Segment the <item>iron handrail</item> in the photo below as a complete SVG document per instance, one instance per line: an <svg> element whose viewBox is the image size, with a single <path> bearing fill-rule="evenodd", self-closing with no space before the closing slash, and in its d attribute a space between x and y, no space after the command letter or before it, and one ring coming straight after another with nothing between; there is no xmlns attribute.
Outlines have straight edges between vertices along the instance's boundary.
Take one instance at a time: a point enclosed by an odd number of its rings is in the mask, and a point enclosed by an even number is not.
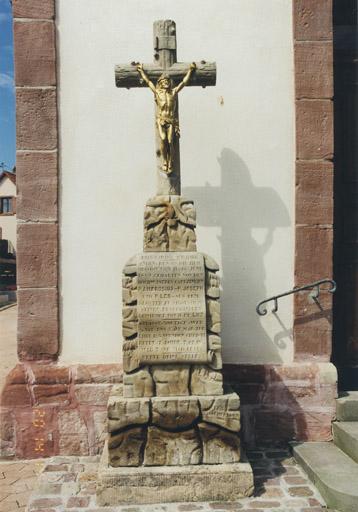
<svg viewBox="0 0 358 512"><path fill-rule="evenodd" d="M328 283L332 286L328 289L324 289L324 291L328 291L330 293L335 293L337 285L335 281L331 279L326 278L301 287L295 287L291 290L287 292L268 298L260 302L256 307L256 312L261 316L267 315L267 309L265 308L262 309L262 305L271 301L274 301L274 307L271 312L276 313L278 310L278 299L301 291L315 289L310 295L312 299L316 301L320 295L320 285Z"/></svg>

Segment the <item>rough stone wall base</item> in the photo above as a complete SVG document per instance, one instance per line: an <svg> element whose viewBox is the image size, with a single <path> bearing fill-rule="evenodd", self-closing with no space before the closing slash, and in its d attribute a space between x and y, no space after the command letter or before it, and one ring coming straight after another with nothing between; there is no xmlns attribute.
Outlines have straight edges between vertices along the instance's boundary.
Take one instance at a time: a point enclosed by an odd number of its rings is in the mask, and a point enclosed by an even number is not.
<svg viewBox="0 0 358 512"><path fill-rule="evenodd" d="M27 362L18 364L9 374L1 394L0 427L0 457L27 459L57 455L93 455L101 453L106 435L107 402L113 384L122 381L122 368L120 364L78 365L67 367L46 363ZM224 379L239 394L242 425L241 438L245 447L282 445L290 441L328 441L332 439L331 423L335 416L335 399L337 395L337 375L335 367L330 363L301 362L281 365L224 365Z"/></svg>
<svg viewBox="0 0 358 512"><path fill-rule="evenodd" d="M174 502L221 501L231 501L250 496L254 488L253 473L249 462L216 465L180 466L140 467L130 468L126 467L118 468L110 467L108 463L108 450L106 442L103 452L98 473L97 488L97 505L102 506L108 506L122 504L148 504Z"/></svg>

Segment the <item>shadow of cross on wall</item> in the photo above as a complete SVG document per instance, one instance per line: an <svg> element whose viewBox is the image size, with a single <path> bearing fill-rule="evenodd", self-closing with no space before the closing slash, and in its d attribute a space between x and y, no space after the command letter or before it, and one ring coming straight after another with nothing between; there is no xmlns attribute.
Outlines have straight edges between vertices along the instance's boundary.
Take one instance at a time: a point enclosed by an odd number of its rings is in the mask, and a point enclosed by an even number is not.
<svg viewBox="0 0 358 512"><path fill-rule="evenodd" d="M275 362L279 364L282 360L278 349L286 346L286 340L292 337L291 329L287 329L279 317L279 312L275 315L279 331L273 341L266 333L255 310L256 304L267 297L265 282L266 275L264 260L265 255L272 245L275 228L290 226L290 220L288 212L278 193L272 188L255 186L251 178L249 170L243 160L232 149L224 148L218 158L221 169L221 185L218 187L207 184L203 187L184 187L183 196L194 200L198 215L199 225L221 227L221 233L218 237L221 246L222 266L222 297L223 347L224 354L238 353L240 361L252 362L253 345L260 362ZM264 240L259 244L252 235L253 228L264 228L266 231ZM275 264L280 265L279 258ZM200 239L198 245L200 251Z"/></svg>

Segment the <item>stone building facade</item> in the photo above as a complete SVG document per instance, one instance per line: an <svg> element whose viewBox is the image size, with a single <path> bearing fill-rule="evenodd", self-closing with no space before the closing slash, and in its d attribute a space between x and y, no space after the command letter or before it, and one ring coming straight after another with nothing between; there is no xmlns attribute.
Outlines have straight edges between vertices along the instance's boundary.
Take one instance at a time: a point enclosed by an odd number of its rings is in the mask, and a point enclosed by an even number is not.
<svg viewBox="0 0 358 512"><path fill-rule="evenodd" d="M59 122L58 54L56 50L56 12L54 0L13 0L16 80L17 122L17 169L18 191L17 215L18 257L18 364L9 374L1 397L2 456L29 458L59 454L95 454L101 451L105 435L106 404L112 385L122 380L122 364L115 362L103 364L64 363L61 359L60 323L61 277L59 266L59 233L60 219L58 201L61 188ZM292 2L293 13L296 147L294 284L298 286L313 282L319 277L332 277L333 220L333 81L332 0L296 0ZM291 362L275 363L225 364L224 376L240 394L244 440L247 445L276 445L292 440L316 440L327 441L332 438L331 423L335 416L335 399L337 395L337 372L331 361L332 343L331 313L333 300L330 294L322 294L320 311L302 294L295 294L293 337L294 356Z"/></svg>

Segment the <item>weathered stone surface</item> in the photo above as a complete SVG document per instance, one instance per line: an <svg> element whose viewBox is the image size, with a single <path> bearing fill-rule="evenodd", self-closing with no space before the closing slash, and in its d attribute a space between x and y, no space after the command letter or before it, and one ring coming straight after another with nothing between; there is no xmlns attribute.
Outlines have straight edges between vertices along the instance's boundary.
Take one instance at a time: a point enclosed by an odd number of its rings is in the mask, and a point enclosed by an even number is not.
<svg viewBox="0 0 358 512"><path fill-rule="evenodd" d="M138 341L136 337L135 339L127 340L123 341L123 347L122 345L123 353L123 368L125 372L130 372L139 368L140 362L138 358L138 353L137 349L138 345Z"/></svg>
<svg viewBox="0 0 358 512"><path fill-rule="evenodd" d="M153 378L155 383L157 396L182 396L189 395L189 385L190 367L187 365L180 365L176 364L174 365L169 365L153 366L152 368Z"/></svg>
<svg viewBox="0 0 358 512"><path fill-rule="evenodd" d="M42 221L57 221L57 188L58 184L57 175L57 153L27 153L17 153L16 157L17 179L17 193L16 214L18 219L35 222ZM36 174L36 180L33 179Z"/></svg>
<svg viewBox="0 0 358 512"><path fill-rule="evenodd" d="M14 21L14 42L16 86L51 86L56 85L55 46L55 28L53 23L48 21L33 21L28 23L18 22Z"/></svg>
<svg viewBox="0 0 358 512"><path fill-rule="evenodd" d="M323 224L327 225L333 223L333 162L315 161L304 162L298 161L296 163L296 224L305 224L312 225Z"/></svg>
<svg viewBox="0 0 358 512"><path fill-rule="evenodd" d="M1 394L1 406L8 406L12 407L17 406L31 406L31 398L29 390L27 384L10 384L5 387Z"/></svg>
<svg viewBox="0 0 358 512"><path fill-rule="evenodd" d="M296 226L296 250L295 265L296 285L299 286L316 280L318 276L323 275L328 276L332 276L332 257L333 229L319 226Z"/></svg>
<svg viewBox="0 0 358 512"><path fill-rule="evenodd" d="M221 329L220 303L215 300L209 299L206 301L207 309L207 326L208 330L219 335L221 331Z"/></svg>
<svg viewBox="0 0 358 512"><path fill-rule="evenodd" d="M224 395L215 397L199 397L199 401L202 415L202 419L206 422L212 423L216 425L219 425L229 430L237 432L240 430L240 401L238 395L234 393Z"/></svg>
<svg viewBox="0 0 358 512"><path fill-rule="evenodd" d="M128 398L141 397L149 397L153 396L154 392L154 384L153 379L149 371L148 367L145 367L133 373L124 373L123 378L123 396Z"/></svg>
<svg viewBox="0 0 358 512"><path fill-rule="evenodd" d="M126 275L135 275L137 272L137 255L134 255L128 260L123 269L123 273Z"/></svg>
<svg viewBox="0 0 358 512"><path fill-rule="evenodd" d="M208 270L206 270L206 285L205 292L207 296L213 299L218 299L220 296L220 280L216 273Z"/></svg>
<svg viewBox="0 0 358 512"><path fill-rule="evenodd" d="M58 234L58 226L55 224L30 224L24 223L18 225L17 232L18 236L17 257L18 262L17 283L20 287L27 288L37 288L42 287L47 288L57 286Z"/></svg>
<svg viewBox="0 0 358 512"><path fill-rule="evenodd" d="M17 291L18 301L18 352L20 360L27 360L51 358L56 356L59 350L58 329L58 291L55 289L21 289Z"/></svg>
<svg viewBox="0 0 358 512"><path fill-rule="evenodd" d="M30 18L49 19L53 19L55 15L55 0L13 0L12 4L13 10L13 14L14 18Z"/></svg>
<svg viewBox="0 0 358 512"><path fill-rule="evenodd" d="M110 435L108 443L109 457L109 461L110 465L115 467L122 466L139 466L142 462L142 451L145 440L145 428L140 427L127 430L118 434Z"/></svg>
<svg viewBox="0 0 358 512"><path fill-rule="evenodd" d="M192 395L223 395L223 377L221 372L214 370L207 366L201 365L194 365L191 372L190 387L190 391Z"/></svg>
<svg viewBox="0 0 358 512"><path fill-rule="evenodd" d="M75 385L74 390L75 396L79 404L105 405L106 404L111 393L112 387L110 384L87 384L82 385Z"/></svg>
<svg viewBox="0 0 358 512"><path fill-rule="evenodd" d="M51 404L54 405L68 405L70 401L69 390L69 386L65 384L42 384L33 386L33 390L35 402L35 405Z"/></svg>
<svg viewBox="0 0 358 512"><path fill-rule="evenodd" d="M208 363L210 367L216 370L222 369L223 365L222 361L221 340L220 336L216 335L208 335Z"/></svg>
<svg viewBox="0 0 358 512"><path fill-rule="evenodd" d="M111 396L108 401L108 429L110 433L132 425L140 425L148 423L150 415L150 398L120 398Z"/></svg>
<svg viewBox="0 0 358 512"><path fill-rule="evenodd" d="M232 501L251 495L253 491L253 474L250 464L246 463L221 464L217 465L170 466L129 468L116 468L108 467L108 454L105 447L99 469L97 485L97 502L99 506L121 505L127 503L145 504L154 503L206 501Z"/></svg>
<svg viewBox="0 0 358 512"><path fill-rule="evenodd" d="M157 196L147 201L144 217L144 251L196 251L196 237L195 233L196 221L196 213L192 201L183 198L179 196Z"/></svg>
<svg viewBox="0 0 358 512"><path fill-rule="evenodd" d="M56 149L57 145L57 120L56 91L52 89L21 88L16 90L16 119L17 141L17 149L48 150Z"/></svg>
<svg viewBox="0 0 358 512"><path fill-rule="evenodd" d="M207 269L213 272L217 272L219 270L219 266L213 258L206 254L203 254L204 260L204 264Z"/></svg>
<svg viewBox="0 0 358 512"><path fill-rule="evenodd" d="M122 321L122 333L125 338L129 338L134 336L138 334L138 323L137 310L137 306L123 306L122 311L123 320Z"/></svg>
<svg viewBox="0 0 358 512"><path fill-rule="evenodd" d="M169 429L174 429L191 426L196 421L199 416L200 411L197 397L192 396L188 397L180 397L166 398L156 397L152 398L152 423L162 428Z"/></svg>
<svg viewBox="0 0 358 512"><path fill-rule="evenodd" d="M148 427L147 442L144 455L144 466L151 466L174 465L182 466L180 465L200 464L202 457L202 452L199 437L196 431L192 429L180 432L168 432L155 427Z"/></svg>
<svg viewBox="0 0 358 512"><path fill-rule="evenodd" d="M203 448L203 464L213 464L234 463L240 461L240 440L237 434L234 434L216 426L205 423L201 423L198 425Z"/></svg>
<svg viewBox="0 0 358 512"><path fill-rule="evenodd" d="M136 275L124 275L122 279L122 296L124 304L129 305L135 303L137 300L137 283L138 279Z"/></svg>
<svg viewBox="0 0 358 512"><path fill-rule="evenodd" d="M59 411L58 415L59 435L59 455L84 455L89 454L88 431L84 418L81 416L78 410L69 409L67 410Z"/></svg>
<svg viewBox="0 0 358 512"><path fill-rule="evenodd" d="M74 374L74 383L77 384L108 383L118 383L122 382L122 369L120 364L80 364L75 367Z"/></svg>
<svg viewBox="0 0 358 512"><path fill-rule="evenodd" d="M319 159L333 159L333 102L327 99L319 100L302 100L296 101L296 130L297 158L302 160Z"/></svg>
<svg viewBox="0 0 358 512"><path fill-rule="evenodd" d="M33 376L33 382L37 384L51 384L49 385L58 384L69 384L70 382L69 367L64 367L58 366L54 364L32 364L31 369Z"/></svg>
<svg viewBox="0 0 358 512"><path fill-rule="evenodd" d="M207 362L205 283L205 275L202 255L194 252L179 253L170 252L168 253L144 253L138 256L138 342L139 360L144 363L153 364L171 362Z"/></svg>
<svg viewBox="0 0 358 512"><path fill-rule="evenodd" d="M328 40L332 39L332 0L295 0L293 4L294 24L294 35L297 40Z"/></svg>
<svg viewBox="0 0 358 512"><path fill-rule="evenodd" d="M95 411L93 414L94 433L95 437L95 443L94 447L95 453L101 453L108 434L107 411Z"/></svg>
<svg viewBox="0 0 358 512"><path fill-rule="evenodd" d="M333 94L333 46L332 41L326 42L316 42L310 41L308 42L296 42L295 47L295 78L296 98L332 98Z"/></svg>

